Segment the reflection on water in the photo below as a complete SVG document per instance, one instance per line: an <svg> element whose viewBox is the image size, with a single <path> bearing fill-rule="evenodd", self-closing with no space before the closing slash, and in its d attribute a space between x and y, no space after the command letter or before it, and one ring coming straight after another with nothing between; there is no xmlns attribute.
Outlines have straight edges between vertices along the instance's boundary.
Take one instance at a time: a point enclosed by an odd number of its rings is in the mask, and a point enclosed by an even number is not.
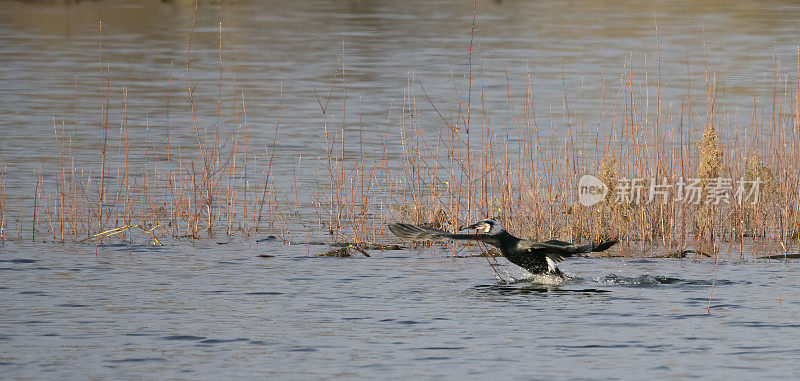
<svg viewBox="0 0 800 381"><path fill-rule="evenodd" d="M341 67L346 69L349 120L372 131L388 122L396 126L409 80L415 93L422 92L413 82L420 82L445 115L456 107L456 92L463 95L472 15L472 1L437 0L404 2L382 1L328 2L224 1L201 4L191 42L191 68L201 128L211 129L216 122L219 72L219 29L222 25L223 114L231 116L244 93L253 148L267 146L280 108L282 126L277 171L288 175L299 154L314 155L320 148L319 127L322 117L317 97L336 89L330 110L342 111L340 87ZM753 99L768 96L760 87L772 79L777 58L781 70L793 73L800 6L793 2L716 1L712 2L480 1L473 60L475 77L482 76L483 104L497 125L505 116L509 94L515 111L524 107L527 73L533 73L535 106L541 118L562 125L565 98L573 125L588 133L612 123L619 77L629 63L650 85L650 98L654 103L660 66L664 106L676 110L686 100L688 81L695 83L693 101L700 110L704 105L706 68L715 73L726 98L725 132L751 121ZM186 46L193 15L193 2L130 1L28 2L2 0L0 19L0 109L4 160L11 174L34 167L56 155L52 140L54 121L72 125L77 116L81 146L97 148L101 66L110 70L111 120L118 124L122 117L122 89L127 90L128 122L139 149L163 139L167 100L170 96L173 142L196 143L186 99ZM432 114L424 120L435 129L442 127L427 103L418 98L418 106ZM562 133L553 133L552 140L562 141ZM378 142L369 132L363 139ZM399 147L390 147L392 155L399 152Z"/></svg>
<svg viewBox="0 0 800 381"><path fill-rule="evenodd" d="M502 295L526 295L538 293L551 293L555 294L578 293L604 293L611 292L610 290L596 289L589 288L585 289L581 289L565 288L557 286L538 284L526 282L526 284L518 287L503 285L484 285L474 287L477 291Z"/></svg>
<svg viewBox="0 0 800 381"><path fill-rule="evenodd" d="M133 180L143 184L145 165L157 186L165 186L167 138L174 149L168 157L189 167L198 161L196 147L222 124L223 141L235 140L226 135L232 125L247 120L248 138L245 151L251 170L238 183L262 184L268 156L276 192L286 196L301 223L320 220L317 209L326 158L322 126L348 134L340 153L349 167L385 162L392 181L403 165L402 128L418 122L431 145L449 133L443 122L468 105L472 126L491 125L497 140L522 136L532 109L544 158L569 137L580 162L589 167L600 136L620 126L629 113L624 93L633 92L637 98L635 120L648 125L658 114L668 126L684 125L693 141L705 123L706 82L719 84L718 130L726 144L745 142L744 135L773 133L768 129L771 94L781 91L771 83L795 84L796 22L800 7L792 2L697 2L677 5L669 1L629 2L479 1L474 42L470 38L473 20L473 4L467 0L330 2L222 1L202 4L194 21L194 2L129 1L31 2L0 0L0 83L0 149L9 197L23 210L34 211L30 188L38 186L34 173L42 172L43 187L53 190L62 159L77 151L76 177L84 183L74 194L93 196L88 177L98 178L103 147L99 125L110 126L111 167L103 173L110 182L121 183L122 132L126 133L125 164L130 156ZM636 73L626 86L621 73ZM482 143L480 136L469 141L477 147ZM171 213L163 206L153 214Z"/></svg>

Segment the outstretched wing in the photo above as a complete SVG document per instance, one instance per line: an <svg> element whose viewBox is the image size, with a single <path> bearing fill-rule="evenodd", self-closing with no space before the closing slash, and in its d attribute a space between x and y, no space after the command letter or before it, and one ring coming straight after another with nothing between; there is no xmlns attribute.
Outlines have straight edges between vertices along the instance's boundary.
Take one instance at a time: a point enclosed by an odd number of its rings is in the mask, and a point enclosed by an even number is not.
<svg viewBox="0 0 800 381"><path fill-rule="evenodd" d="M396 235L399 237L416 241L432 241L455 240L479 240L481 239L480 235L474 234L454 234L442 230L426 227L401 223L393 223L388 225L389 229Z"/></svg>
<svg viewBox="0 0 800 381"><path fill-rule="evenodd" d="M592 243L583 245L575 244L571 244L567 242L556 240L551 240L543 242L525 241L520 242L520 247L526 250L532 254L537 254L544 255L555 262L559 262L564 260L564 258L583 253L596 252L604 251L617 243L616 239L611 240L599 243Z"/></svg>

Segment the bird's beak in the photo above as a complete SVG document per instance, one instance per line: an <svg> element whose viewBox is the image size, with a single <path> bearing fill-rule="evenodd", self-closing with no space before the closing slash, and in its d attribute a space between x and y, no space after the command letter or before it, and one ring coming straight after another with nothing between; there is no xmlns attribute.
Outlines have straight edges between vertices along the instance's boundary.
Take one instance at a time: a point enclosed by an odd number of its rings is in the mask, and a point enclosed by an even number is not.
<svg viewBox="0 0 800 381"><path fill-rule="evenodd" d="M479 232L484 233L488 230L485 222L478 222L467 227L464 229L471 230L476 230Z"/></svg>

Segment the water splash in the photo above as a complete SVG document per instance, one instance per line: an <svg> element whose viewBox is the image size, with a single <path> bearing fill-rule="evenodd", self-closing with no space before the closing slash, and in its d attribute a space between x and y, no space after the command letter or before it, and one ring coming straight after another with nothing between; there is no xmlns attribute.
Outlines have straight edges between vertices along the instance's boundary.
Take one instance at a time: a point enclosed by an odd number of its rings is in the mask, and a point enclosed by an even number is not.
<svg viewBox="0 0 800 381"><path fill-rule="evenodd" d="M519 277L515 277L507 272L506 271L505 277L498 277L498 283L502 285L510 285L524 283L530 283L538 285L552 287L561 285L572 278L568 277L565 278L554 274L533 274L527 271Z"/></svg>

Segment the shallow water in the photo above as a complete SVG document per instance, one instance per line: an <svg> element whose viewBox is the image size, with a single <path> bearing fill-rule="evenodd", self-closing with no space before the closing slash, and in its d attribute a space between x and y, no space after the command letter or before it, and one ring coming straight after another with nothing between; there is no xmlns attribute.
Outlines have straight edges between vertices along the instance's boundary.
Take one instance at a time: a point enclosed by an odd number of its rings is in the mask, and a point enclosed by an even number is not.
<svg viewBox="0 0 800 381"><path fill-rule="evenodd" d="M282 376L291 378L348 376L376 378L417 377L583 378L598 379L641 377L797 378L796 353L800 348L800 307L797 265L776 262L727 264L688 261L605 258L570 258L560 266L572 279L557 285L521 280L511 283L499 282L484 258L451 258L452 251L437 249L372 252L372 258L315 258L325 247L274 243L221 245L201 242L194 246L153 247L120 245L59 247L59 252L42 253L39 245L7 243L0 269L3 281L0 291L3 308L0 317L1 368L5 377L120 377L197 378ZM522 278L524 273L501 261L500 274ZM257 257L261 253L274 254L273 258Z"/></svg>

